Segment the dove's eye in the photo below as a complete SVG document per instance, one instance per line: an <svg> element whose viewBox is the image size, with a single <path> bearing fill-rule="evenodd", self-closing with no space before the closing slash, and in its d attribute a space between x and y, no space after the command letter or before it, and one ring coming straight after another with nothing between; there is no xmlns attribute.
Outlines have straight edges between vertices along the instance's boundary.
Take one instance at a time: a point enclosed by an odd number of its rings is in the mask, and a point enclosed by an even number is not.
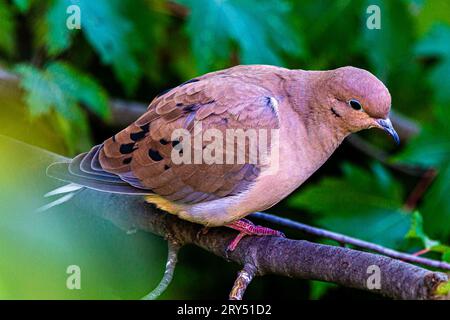
<svg viewBox="0 0 450 320"><path fill-rule="evenodd" d="M362 108L361 104L358 100L354 99L351 99L348 103L350 107L351 107L355 110L362 110Z"/></svg>

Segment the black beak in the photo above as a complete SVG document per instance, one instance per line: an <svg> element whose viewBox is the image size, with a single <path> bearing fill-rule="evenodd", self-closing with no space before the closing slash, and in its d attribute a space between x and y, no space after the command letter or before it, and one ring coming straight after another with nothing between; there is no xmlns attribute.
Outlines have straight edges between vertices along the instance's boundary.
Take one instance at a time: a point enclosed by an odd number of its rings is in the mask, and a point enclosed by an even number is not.
<svg viewBox="0 0 450 320"><path fill-rule="evenodd" d="M400 143L400 139L397 133L393 127L391 120L388 118L386 119L378 119L377 122L380 125L382 129L392 136L397 145Z"/></svg>

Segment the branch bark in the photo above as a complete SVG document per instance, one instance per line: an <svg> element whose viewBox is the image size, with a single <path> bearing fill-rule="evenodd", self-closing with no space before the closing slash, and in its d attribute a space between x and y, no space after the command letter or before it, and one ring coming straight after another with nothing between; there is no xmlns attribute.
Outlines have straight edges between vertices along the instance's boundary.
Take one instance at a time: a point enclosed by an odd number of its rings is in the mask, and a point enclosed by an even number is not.
<svg viewBox="0 0 450 320"><path fill-rule="evenodd" d="M365 290L370 290L367 285L369 277L368 270L369 266L379 266L382 288L371 291L395 299L450 299L450 294L441 288L448 286L449 278L445 273L435 272L388 257L346 248L276 237L245 237L234 252L227 253L227 247L235 235L233 231L223 228L211 228L206 235L201 233L203 227L177 218L143 202L140 197L109 194L88 190L84 190L72 199L78 206L114 223L125 230L139 229L172 239L183 245L190 244L198 246L223 258L237 263L242 266L251 265L255 267L255 275L274 274L297 278L332 282L343 286Z"/></svg>
<svg viewBox="0 0 450 320"><path fill-rule="evenodd" d="M320 237L333 240L342 245L352 245L362 249L373 251L392 258L413 263L415 263L434 268L450 271L450 264L445 262L425 258L421 257L417 254L408 254L384 247L380 245L348 236L334 232L311 226L285 218L261 212L256 212L250 216L276 224L294 229Z"/></svg>
<svg viewBox="0 0 450 320"><path fill-rule="evenodd" d="M231 291L229 297L230 300L242 300L244 294L248 286L255 276L257 270L256 269L254 265L250 263L248 263L244 265L243 269L239 272Z"/></svg>

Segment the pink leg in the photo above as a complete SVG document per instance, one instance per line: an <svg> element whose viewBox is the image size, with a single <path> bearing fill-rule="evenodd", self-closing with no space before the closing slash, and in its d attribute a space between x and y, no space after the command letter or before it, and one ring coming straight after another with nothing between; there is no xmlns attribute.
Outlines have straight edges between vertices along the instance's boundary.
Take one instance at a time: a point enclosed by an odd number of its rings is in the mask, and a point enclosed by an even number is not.
<svg viewBox="0 0 450 320"><path fill-rule="evenodd" d="M226 226L235 230L239 231L239 234L233 240L229 245L227 249L229 251L234 251L242 238L248 235L265 236L271 236L271 235L275 236L284 237L284 235L282 232L265 227L258 226L246 219L241 219L226 225Z"/></svg>

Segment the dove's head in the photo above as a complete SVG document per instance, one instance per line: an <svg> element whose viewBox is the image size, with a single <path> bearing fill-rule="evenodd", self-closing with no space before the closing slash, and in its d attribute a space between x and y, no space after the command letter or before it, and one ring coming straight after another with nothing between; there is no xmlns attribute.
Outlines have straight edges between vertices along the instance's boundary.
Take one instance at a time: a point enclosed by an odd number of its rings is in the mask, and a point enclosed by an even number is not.
<svg viewBox="0 0 450 320"><path fill-rule="evenodd" d="M378 128L382 129L391 135L396 142L399 143L399 138L391 123L389 116L391 105L391 97L389 91L381 81L369 72L365 70L353 67L343 67L331 71L327 71L325 76L322 78L321 85L327 89L326 101L321 101L320 105L329 109L328 111L331 116L350 132L356 132L364 129L373 128Z"/></svg>

